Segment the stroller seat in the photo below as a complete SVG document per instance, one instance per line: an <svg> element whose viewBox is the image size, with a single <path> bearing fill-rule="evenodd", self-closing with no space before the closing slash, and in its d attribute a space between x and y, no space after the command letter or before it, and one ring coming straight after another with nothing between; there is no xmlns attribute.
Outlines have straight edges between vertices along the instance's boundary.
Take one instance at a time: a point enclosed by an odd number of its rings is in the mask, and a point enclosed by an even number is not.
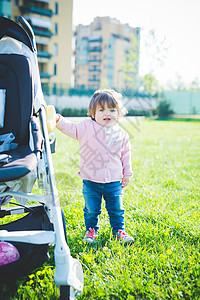
<svg viewBox="0 0 200 300"><path fill-rule="evenodd" d="M8 157L10 158L11 162L6 163L1 166L0 169L0 182L2 182L14 180L18 179L26 175L37 167L37 159L36 154L31 151L28 147L21 146L18 149L10 151Z"/></svg>
<svg viewBox="0 0 200 300"><path fill-rule="evenodd" d="M4 123L2 128L0 128L0 136L11 133L15 136L13 141L16 148L14 150L12 146L10 151L3 151L3 158L7 153L7 163L1 162L1 153L0 156L0 161L2 164L0 168L0 182L3 182L18 179L24 176L35 169L37 166L37 158L36 153L37 149L30 150L29 139L29 125L30 119L33 123L32 117L33 109L33 88L30 61L24 56L16 54L0 54L0 89L5 90L6 100L2 118ZM38 129L35 123L32 128L35 133ZM13 143L9 144L13 145Z"/></svg>

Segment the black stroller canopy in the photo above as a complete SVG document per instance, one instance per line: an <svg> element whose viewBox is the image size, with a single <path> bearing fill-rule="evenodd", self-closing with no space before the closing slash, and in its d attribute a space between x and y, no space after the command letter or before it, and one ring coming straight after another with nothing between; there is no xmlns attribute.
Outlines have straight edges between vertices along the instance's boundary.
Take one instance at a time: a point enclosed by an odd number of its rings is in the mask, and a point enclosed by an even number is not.
<svg viewBox="0 0 200 300"><path fill-rule="evenodd" d="M30 48L31 51L34 51L30 38L26 31L19 25L13 21L9 19L4 17L0 17L0 39L5 36L8 36L13 38L23 43Z"/></svg>

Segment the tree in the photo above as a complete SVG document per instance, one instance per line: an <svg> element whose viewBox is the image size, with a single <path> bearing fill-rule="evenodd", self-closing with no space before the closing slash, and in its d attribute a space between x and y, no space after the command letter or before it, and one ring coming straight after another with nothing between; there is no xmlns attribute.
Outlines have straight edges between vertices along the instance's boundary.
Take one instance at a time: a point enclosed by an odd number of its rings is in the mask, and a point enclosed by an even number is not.
<svg viewBox="0 0 200 300"><path fill-rule="evenodd" d="M142 90L146 92L146 94L151 95L149 96L153 96L158 92L159 88L158 81L155 77L154 75L149 73L149 74L144 75L141 79L140 83L142 87Z"/></svg>
<svg viewBox="0 0 200 300"><path fill-rule="evenodd" d="M156 77L156 71L163 65L166 58L169 47L165 37L160 38L155 34L155 30L150 30L145 37L144 55L146 59L146 63L148 67L148 71L143 76L139 76L139 60L141 64L142 55L140 57L140 46L139 42L135 36L132 40L131 46L128 50L124 58L124 61L122 65L122 70L125 81L128 88L134 91L136 90L144 93L149 95L149 107L150 117L152 116L153 112L152 97L161 90L158 81Z"/></svg>
<svg viewBox="0 0 200 300"><path fill-rule="evenodd" d="M125 82L126 89L135 90L138 88L139 82L139 57L140 47L138 39L134 36L132 36L130 48L127 49L124 57L123 63L122 63L120 71L121 71Z"/></svg>
<svg viewBox="0 0 200 300"><path fill-rule="evenodd" d="M190 86L189 90L192 91L199 91L200 89L200 81L198 77L195 77Z"/></svg>
<svg viewBox="0 0 200 300"><path fill-rule="evenodd" d="M145 36L144 54L146 66L147 70L148 69L147 73L143 76L141 82L144 86L143 87L144 89L147 88L146 92L147 92L151 95L155 94L155 89L159 92L159 86L158 79L156 73L163 65L167 57L169 47L167 43L166 37L160 37L156 34L154 29L151 29Z"/></svg>
<svg viewBox="0 0 200 300"><path fill-rule="evenodd" d="M176 76L176 80L174 84L175 89L174 87L174 89L178 91L186 91L187 89L185 84L183 80L181 75L177 73Z"/></svg>
<svg viewBox="0 0 200 300"><path fill-rule="evenodd" d="M171 107L170 103L167 102L167 100L161 100L159 104L157 109L158 111L158 117L161 118L167 118L172 114L175 112L171 109Z"/></svg>
<svg viewBox="0 0 200 300"><path fill-rule="evenodd" d="M151 30L144 36L145 40L144 49L144 53L143 58L140 55L140 41L133 35L130 48L126 52L123 63L121 67L121 70L126 83L126 88L134 90L139 89L143 90L151 95L153 94L156 86L158 92L159 85L156 76L156 72L163 64L166 58L169 47L167 44L166 38L161 38L156 35L155 30ZM139 62L145 57L145 59L148 71L146 73L143 77L139 76Z"/></svg>
<svg viewBox="0 0 200 300"><path fill-rule="evenodd" d="M144 50L148 67L148 73L145 74L141 79L141 87L144 91L146 93L149 95L150 105L150 118L152 117L153 111L152 98L155 94L160 92L161 88L158 81L156 77L156 70L157 70L162 67L163 64L167 57L167 54L169 47L167 44L166 38L161 38L156 35L155 30L150 30L147 35L145 41L145 48Z"/></svg>

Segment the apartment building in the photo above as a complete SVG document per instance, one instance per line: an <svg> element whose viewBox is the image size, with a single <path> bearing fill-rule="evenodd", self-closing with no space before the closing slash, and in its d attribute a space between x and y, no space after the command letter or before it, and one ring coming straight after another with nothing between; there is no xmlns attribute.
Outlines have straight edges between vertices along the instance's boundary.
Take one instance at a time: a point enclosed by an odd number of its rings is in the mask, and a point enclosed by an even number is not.
<svg viewBox="0 0 200 300"><path fill-rule="evenodd" d="M114 18L106 17L96 17L92 23L88 25L77 25L75 32L75 58L74 81L75 88L94 89L103 88L105 87L114 88L120 91L124 89L126 85L125 79L122 73L122 65L124 57L131 46L132 38L136 37L139 46L140 40L140 27L135 28L131 27L127 24L121 24L120 21ZM139 60L137 65L139 68ZM136 71L138 73L138 67Z"/></svg>
<svg viewBox="0 0 200 300"><path fill-rule="evenodd" d="M72 48L72 18L73 0L0 0L0 15L15 20L19 16L23 16L31 25L35 34L38 53L38 59L40 74L43 90L53 89L54 93L58 89L65 89L71 87L71 82L72 70L71 66Z"/></svg>

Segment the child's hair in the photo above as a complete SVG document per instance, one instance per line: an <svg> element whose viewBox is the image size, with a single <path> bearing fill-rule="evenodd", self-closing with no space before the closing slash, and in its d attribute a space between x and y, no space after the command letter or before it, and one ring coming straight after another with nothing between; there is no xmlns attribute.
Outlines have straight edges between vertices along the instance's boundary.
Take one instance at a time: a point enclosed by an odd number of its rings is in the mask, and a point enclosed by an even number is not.
<svg viewBox="0 0 200 300"><path fill-rule="evenodd" d="M116 108L120 118L128 113L127 109L123 106L121 99L122 99L122 95L119 93L111 89L103 89L101 90L97 90L93 95L90 101L88 109L88 116L92 118L94 121L94 118L96 110L97 105L100 105L104 110L105 104L106 103L108 107L109 108Z"/></svg>

